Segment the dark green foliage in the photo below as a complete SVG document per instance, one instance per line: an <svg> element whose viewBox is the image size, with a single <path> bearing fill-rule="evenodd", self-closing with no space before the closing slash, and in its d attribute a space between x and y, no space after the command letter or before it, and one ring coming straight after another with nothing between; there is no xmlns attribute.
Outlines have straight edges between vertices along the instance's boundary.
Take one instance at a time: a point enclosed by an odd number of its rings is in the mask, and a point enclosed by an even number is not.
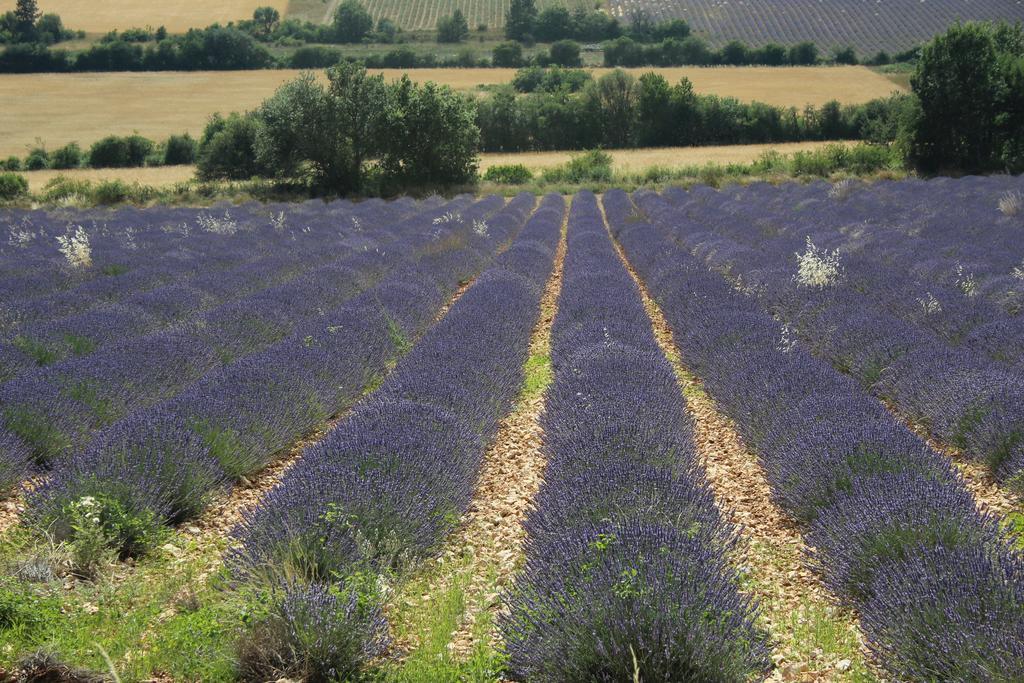
<svg viewBox="0 0 1024 683"><path fill-rule="evenodd" d="M523 63L523 52L520 44L513 41L509 41L500 44L493 49L492 54L492 64L494 67L511 68L521 67Z"/></svg>
<svg viewBox="0 0 1024 683"><path fill-rule="evenodd" d="M109 136L98 141L91 146L89 154L89 165L94 168L137 167L144 165L147 158L154 149L154 142L137 134L123 137L115 136Z"/></svg>
<svg viewBox="0 0 1024 683"><path fill-rule="evenodd" d="M162 161L164 165L185 165L194 163L196 158L197 150L197 143L187 132L183 135L174 135L168 138L164 146L164 152Z"/></svg>
<svg viewBox="0 0 1024 683"><path fill-rule="evenodd" d="M483 180L500 184L517 185L526 183L533 179L533 173L525 166L521 164L509 164L492 166L484 173Z"/></svg>
<svg viewBox="0 0 1024 683"><path fill-rule="evenodd" d="M45 169L49 167L49 154L44 147L36 147L31 150L25 160L23 166L26 171L41 170Z"/></svg>
<svg viewBox="0 0 1024 683"><path fill-rule="evenodd" d="M81 167L83 159L83 153L77 142L72 142L60 148L59 148L52 153L50 166L54 169L72 169Z"/></svg>
<svg viewBox="0 0 1024 683"><path fill-rule="evenodd" d="M475 120L475 109L471 100L447 87L428 82L420 87L415 85L406 76L392 88L391 99L392 112L385 123L381 142L384 146L380 166L386 187L419 186L447 186L473 182L476 176L480 132Z"/></svg>
<svg viewBox="0 0 1024 683"><path fill-rule="evenodd" d="M67 52L60 50L49 50L44 45L35 43L9 45L0 54L0 73L64 72L71 69L71 64Z"/></svg>
<svg viewBox="0 0 1024 683"><path fill-rule="evenodd" d="M437 40L441 43L456 43L463 42L469 35L469 30L468 23L463 13L460 9L456 9L450 17L444 17L440 19L437 24Z"/></svg>
<svg viewBox="0 0 1024 683"><path fill-rule="evenodd" d="M2 162L0 162L0 170L15 172L20 171L22 167L21 160L16 156L12 155Z"/></svg>
<svg viewBox="0 0 1024 683"><path fill-rule="evenodd" d="M543 171L544 180L551 183L565 182L569 183L606 182L612 180L612 157L606 152L598 150L593 150L580 155L574 156L566 164Z"/></svg>
<svg viewBox="0 0 1024 683"><path fill-rule="evenodd" d="M254 11L253 20L259 33L265 36L270 36L280 23L280 13L276 8L270 7L259 7Z"/></svg>
<svg viewBox="0 0 1024 683"><path fill-rule="evenodd" d="M550 62L555 65L566 67L577 67L582 66L580 54L580 45L572 40L561 40L554 43L550 49Z"/></svg>
<svg viewBox="0 0 1024 683"><path fill-rule="evenodd" d="M256 147L259 163L284 177L307 175L314 184L326 190L344 194L362 188L364 164L385 143L381 136L382 119L388 114L387 88L382 76L369 76L363 67L345 62L328 71L329 84L325 89L309 73L283 86L255 113L258 121Z"/></svg>
<svg viewBox="0 0 1024 683"><path fill-rule="evenodd" d="M978 172L1002 169L1018 172L1024 169L1024 115L1020 87L1024 82L1024 33L1019 26L968 23L956 26L924 46L911 84L920 104L920 110L906 126L910 161L925 173L947 170Z"/></svg>
<svg viewBox="0 0 1024 683"><path fill-rule="evenodd" d="M817 63L818 57L818 51L816 45L810 42L803 42L789 48L789 63L793 65L813 65Z"/></svg>
<svg viewBox="0 0 1024 683"><path fill-rule="evenodd" d="M19 39L23 42L33 42L36 38L36 22L40 18L41 14L36 0L17 0L15 12L15 27Z"/></svg>
<svg viewBox="0 0 1024 683"><path fill-rule="evenodd" d="M197 175L202 180L225 179L242 180L262 175L264 170L256 161L255 148L257 123L253 114L241 115L234 113L225 118L215 114L208 123L199 144L197 155Z"/></svg>
<svg viewBox="0 0 1024 683"><path fill-rule="evenodd" d="M338 64L342 59L342 55L340 51L336 49L324 46L316 45L318 46L305 46L298 49L293 53L289 61L290 68L297 69L308 69L327 68Z"/></svg>
<svg viewBox="0 0 1024 683"><path fill-rule="evenodd" d="M855 65L860 64L854 48L850 46L836 49L833 54L833 60L836 64Z"/></svg>
<svg viewBox="0 0 1024 683"><path fill-rule="evenodd" d="M0 173L0 200L12 200L28 193L28 184L27 180L24 176L11 172Z"/></svg>
<svg viewBox="0 0 1024 683"><path fill-rule="evenodd" d="M533 39L533 34L538 16L538 12L534 0L511 0L509 9L506 14L505 33L506 37L513 40L524 41Z"/></svg>
<svg viewBox="0 0 1024 683"><path fill-rule="evenodd" d="M363 41L373 28L373 21L371 16L358 0L346 0L338 6L333 19L333 31L335 39L341 43L358 43Z"/></svg>
<svg viewBox="0 0 1024 683"><path fill-rule="evenodd" d="M534 38L542 42L554 42L558 40L572 37L574 33L573 19L568 9L564 7L548 7L539 13L535 22L533 34Z"/></svg>

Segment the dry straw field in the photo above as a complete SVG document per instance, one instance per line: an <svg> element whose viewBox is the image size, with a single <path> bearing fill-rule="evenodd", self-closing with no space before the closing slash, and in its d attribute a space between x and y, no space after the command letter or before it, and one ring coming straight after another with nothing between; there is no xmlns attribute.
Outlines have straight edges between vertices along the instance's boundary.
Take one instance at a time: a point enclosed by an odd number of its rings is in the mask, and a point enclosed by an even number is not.
<svg viewBox="0 0 1024 683"><path fill-rule="evenodd" d="M640 171L654 166L676 168L713 163L721 164L754 162L767 150L774 150L787 156L797 151L814 150L837 142L801 142L766 145L742 145L611 150L616 170L621 172ZM160 167L99 169L53 170L25 172L32 191L41 191L49 181L58 176L65 176L89 181L118 180L156 187L165 187L194 179L194 166L162 166ZM486 153L481 155L480 171L484 172L491 166L507 164L523 164L535 172L567 162L575 152L557 151L500 154Z"/></svg>
<svg viewBox="0 0 1024 683"><path fill-rule="evenodd" d="M76 30L84 30L88 32L106 32L110 30L163 25L171 32L184 32L191 28L205 26L217 22L223 23L250 18L257 7L273 6L283 13L288 5L287 0L220 0L213 2L198 0L162 0L158 2L139 0L45 0L41 5L44 12L60 14L66 26ZM14 9L17 0L0 0L0 13Z"/></svg>
<svg viewBox="0 0 1024 683"><path fill-rule="evenodd" d="M0 101L11 106L0 107L0 156L25 155L27 148L41 139L50 150L73 140L85 146L108 134L138 133L158 140L179 132L200 133L207 118L214 112L251 109L299 72L287 70L220 72L101 73L0 75ZM890 80L863 67L768 68L764 67L722 68L680 68L657 69L671 82L690 77L698 91L785 106L819 105L833 98L845 103L859 103L888 94L898 88ZM515 73L512 69L424 69L411 72L415 81L431 80L467 90L482 85L509 82ZM385 71L389 79L401 76L402 70ZM597 69L595 76L607 70Z"/></svg>

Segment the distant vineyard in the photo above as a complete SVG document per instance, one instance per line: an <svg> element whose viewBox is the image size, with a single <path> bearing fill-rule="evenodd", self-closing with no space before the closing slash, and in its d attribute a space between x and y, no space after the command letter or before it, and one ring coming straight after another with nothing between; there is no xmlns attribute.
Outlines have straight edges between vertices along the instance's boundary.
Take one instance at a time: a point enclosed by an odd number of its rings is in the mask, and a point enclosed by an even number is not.
<svg viewBox="0 0 1024 683"><path fill-rule="evenodd" d="M482 24L494 29L504 25L504 18L509 6L509 0L367 0L365 4L375 20L384 17L391 19L404 29L411 30L434 29L438 19L449 15L456 9L462 9L472 30ZM537 4L539 8L551 6L564 6L573 7L579 4L590 4L575 0L538 0Z"/></svg>
<svg viewBox="0 0 1024 683"><path fill-rule="evenodd" d="M908 48L939 33L958 20L1024 20L1024 0L831 0L824 2L816 0L687 0L609 0L612 15L627 20L635 10L644 10L657 20L682 18L717 44L736 39L756 45L772 42L787 44L809 40L826 49L836 46L853 45L861 54L872 54L880 50L896 51Z"/></svg>

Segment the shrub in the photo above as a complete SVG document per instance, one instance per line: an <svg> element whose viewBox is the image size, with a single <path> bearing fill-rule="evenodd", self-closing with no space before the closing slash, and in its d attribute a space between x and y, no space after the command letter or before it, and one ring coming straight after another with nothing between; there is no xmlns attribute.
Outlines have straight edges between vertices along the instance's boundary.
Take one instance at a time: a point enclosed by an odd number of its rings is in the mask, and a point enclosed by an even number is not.
<svg viewBox="0 0 1024 683"><path fill-rule="evenodd" d="M4 498L26 475L28 471L30 456L28 449L16 436L0 427L0 499ZM0 620L0 627L2 627L2 620Z"/></svg>
<svg viewBox="0 0 1024 683"><path fill-rule="evenodd" d="M28 181L24 176L10 172L0 173L0 200L12 200L28 193Z"/></svg>
<svg viewBox="0 0 1024 683"><path fill-rule="evenodd" d="M280 677L318 682L355 679L368 662L384 653L388 643L387 626L383 614L375 605L377 601L356 587L341 589L319 583L306 586L292 586L285 589L279 601L240 641L238 656L242 680L273 680Z"/></svg>
<svg viewBox="0 0 1024 683"><path fill-rule="evenodd" d="M526 183L533 179L533 173L525 166L521 164L511 164L509 165L498 165L488 168L483 177L485 181L493 182L501 184L518 185Z"/></svg>
<svg viewBox="0 0 1024 683"><path fill-rule="evenodd" d="M162 161L163 165L186 165L194 163L196 157L197 147L197 143L187 132L183 135L174 135L166 140Z"/></svg>
<svg viewBox="0 0 1024 683"><path fill-rule="evenodd" d="M551 45L550 52L550 63L565 67L577 67L582 65L580 54L580 45L574 41L570 40L561 40Z"/></svg>
<svg viewBox="0 0 1024 683"><path fill-rule="evenodd" d="M51 168L60 170L77 168L82 165L83 155L82 150L76 142L72 142L54 151L51 156Z"/></svg>
<svg viewBox="0 0 1024 683"><path fill-rule="evenodd" d="M16 156L12 155L0 164L0 170L11 171L11 172L20 171L22 167L21 160Z"/></svg>
<svg viewBox="0 0 1024 683"><path fill-rule="evenodd" d="M289 61L289 66L294 69L304 69L327 68L335 65L342 60L342 55L339 50L323 46L305 46L296 50L292 55Z"/></svg>
<svg viewBox="0 0 1024 683"><path fill-rule="evenodd" d="M68 176L58 175L47 182L42 191L41 200L48 202L58 202L77 197L84 198L90 196L92 189L91 183L87 180L69 178Z"/></svg>
<svg viewBox="0 0 1024 683"><path fill-rule="evenodd" d="M49 153L41 146L30 151L24 162L24 169L28 171L43 170L49 167Z"/></svg>
<svg viewBox="0 0 1024 683"><path fill-rule="evenodd" d="M122 203L128 200L133 194L133 188L128 184L120 180L105 180L98 183L92 190L91 199L96 205L112 205Z"/></svg>
<svg viewBox="0 0 1024 683"><path fill-rule="evenodd" d="M598 182L608 182L612 180L612 165L613 159L609 153L599 150L593 150L580 155L574 156L566 164L553 168L544 170L542 178L547 182L564 182L575 183Z"/></svg>
<svg viewBox="0 0 1024 683"><path fill-rule="evenodd" d="M225 118L217 114L208 123L199 144L197 155L198 170L197 175L202 180L229 179L248 179L261 174L262 167L257 163L255 147L257 131L259 124L255 117L250 115L242 116L234 113Z"/></svg>
<svg viewBox="0 0 1024 683"><path fill-rule="evenodd" d="M467 21L464 15L460 9L456 9L450 17L445 17L440 19L437 24L437 40L441 43L458 43L466 40L469 34L469 29Z"/></svg>
<svg viewBox="0 0 1024 683"><path fill-rule="evenodd" d="M94 143L90 149L89 158L89 166L96 168L115 168L143 166L147 158L153 150L155 144L150 140L138 135L126 136L128 137L109 136Z"/></svg>
<svg viewBox="0 0 1024 683"><path fill-rule="evenodd" d="M512 41L501 43L494 48L492 52L492 64L494 67L511 68L516 68L521 66L523 62L523 54L522 47L519 43Z"/></svg>

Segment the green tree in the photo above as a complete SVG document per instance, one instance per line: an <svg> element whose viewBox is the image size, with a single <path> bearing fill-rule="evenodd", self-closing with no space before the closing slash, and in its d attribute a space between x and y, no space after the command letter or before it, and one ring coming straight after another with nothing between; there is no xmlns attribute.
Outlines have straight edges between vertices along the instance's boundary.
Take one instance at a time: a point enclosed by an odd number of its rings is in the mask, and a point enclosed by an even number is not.
<svg viewBox="0 0 1024 683"><path fill-rule="evenodd" d="M818 55L818 50L815 44L811 42L801 42L790 47L788 53L788 60L791 65L813 65L817 63Z"/></svg>
<svg viewBox="0 0 1024 683"><path fill-rule="evenodd" d="M639 94L638 98L639 144L646 147L664 146L672 144L675 126L672 103L672 89L665 77L653 72L649 72L640 76L638 84Z"/></svg>
<svg viewBox="0 0 1024 683"><path fill-rule="evenodd" d="M592 83L584 92L585 105L599 126L601 137L609 147L628 147L634 145L639 113L639 94L635 79L625 71L615 70Z"/></svg>
<svg viewBox="0 0 1024 683"><path fill-rule="evenodd" d="M344 62L328 70L328 86L323 86L308 72L283 86L255 112L260 124L256 131L255 149L260 165L273 169L276 175L283 178L304 177L322 191L343 194L362 190L364 163L369 157L378 154L382 136L382 124L389 110L383 76L369 76L362 65Z"/></svg>
<svg viewBox="0 0 1024 683"><path fill-rule="evenodd" d="M578 67L582 65L580 45L574 41L570 40L559 40L551 45L549 58L551 63L559 66L568 67Z"/></svg>
<svg viewBox="0 0 1024 683"><path fill-rule="evenodd" d="M197 176L202 180L227 179L244 180L267 174L267 169L257 163L255 145L259 122L253 114L241 115L234 113L227 117L216 114L209 121L200 140L197 158Z"/></svg>
<svg viewBox="0 0 1024 683"><path fill-rule="evenodd" d="M416 86L406 77L393 87L390 105L393 109L388 118L381 140L385 147L380 163L386 185L393 189L408 186L454 185L472 182L477 173L480 132L475 119L475 106L471 100L447 87L429 82L422 86Z"/></svg>
<svg viewBox="0 0 1024 683"><path fill-rule="evenodd" d="M534 36L540 42L552 42L562 39L574 37L574 29L572 17L568 9L564 7L549 7L540 12L535 23Z"/></svg>
<svg viewBox="0 0 1024 683"><path fill-rule="evenodd" d="M520 41L532 40L538 15L535 0L511 0L510 6L506 16L505 33L507 38Z"/></svg>
<svg viewBox="0 0 1024 683"><path fill-rule="evenodd" d="M368 35L373 28L373 21L371 16L361 3L357 0L346 0L338 6L333 19L333 31L335 39L341 43L359 43Z"/></svg>
<svg viewBox="0 0 1024 683"><path fill-rule="evenodd" d="M924 46L915 72L911 80L912 87L920 102L920 112L911 135L910 150L911 159L920 169L931 172L946 168L975 172L991 168L995 158L995 100L998 92L997 71L997 51L991 30L980 24L969 23L954 26Z"/></svg>
<svg viewBox="0 0 1024 683"><path fill-rule="evenodd" d="M457 8L450 17L444 17L440 19L437 24L437 40L441 43L458 43L464 41L469 35L469 28L468 23L462 11Z"/></svg>
<svg viewBox="0 0 1024 683"><path fill-rule="evenodd" d="M744 43L734 40L726 44L721 50L721 60L723 64L732 65L743 65L751 63L751 56L750 51Z"/></svg>
<svg viewBox="0 0 1024 683"><path fill-rule="evenodd" d="M857 65L859 62L855 49L851 46L848 46L840 48L836 48L833 53L833 60L836 64L853 65Z"/></svg>
<svg viewBox="0 0 1024 683"><path fill-rule="evenodd" d="M512 41L501 43L494 48L492 52L492 64L494 67L515 68L522 66L523 60L523 52L522 47L519 43Z"/></svg>
<svg viewBox="0 0 1024 683"><path fill-rule="evenodd" d="M42 14L38 7L36 0L17 0L15 13L16 28L19 38L23 42L31 42L35 39L36 31L36 23Z"/></svg>
<svg viewBox="0 0 1024 683"><path fill-rule="evenodd" d="M276 8L270 7L259 7L254 11L253 20L257 28L258 33L263 36L270 36L280 23L280 13Z"/></svg>

